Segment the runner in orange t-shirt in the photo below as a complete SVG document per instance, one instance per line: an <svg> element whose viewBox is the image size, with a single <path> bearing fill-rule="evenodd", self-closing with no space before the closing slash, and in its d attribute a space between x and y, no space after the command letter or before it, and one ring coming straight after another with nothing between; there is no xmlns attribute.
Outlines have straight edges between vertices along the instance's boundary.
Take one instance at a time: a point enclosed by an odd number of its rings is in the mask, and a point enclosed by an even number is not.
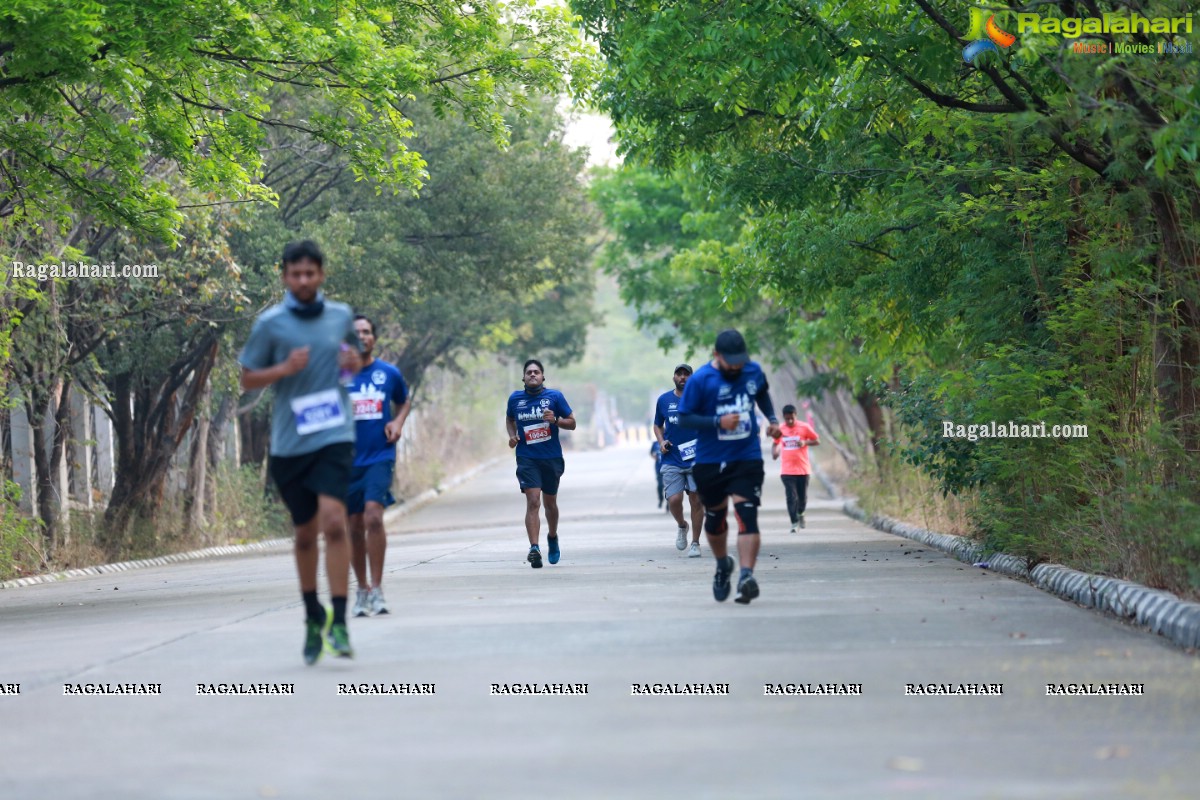
<svg viewBox="0 0 1200 800"><path fill-rule="evenodd" d="M805 527L803 515L806 507L809 476L811 472L807 447L819 445L819 438L812 426L804 422L798 422L795 406L790 404L783 407L783 423L781 427L781 435L772 445L772 458L778 460L782 452L782 480L784 485L792 534Z"/></svg>

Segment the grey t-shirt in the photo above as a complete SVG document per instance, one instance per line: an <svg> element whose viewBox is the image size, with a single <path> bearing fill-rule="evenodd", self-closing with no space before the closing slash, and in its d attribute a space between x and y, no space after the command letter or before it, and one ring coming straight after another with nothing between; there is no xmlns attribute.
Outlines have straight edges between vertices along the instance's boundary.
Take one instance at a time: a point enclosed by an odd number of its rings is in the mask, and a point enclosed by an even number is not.
<svg viewBox="0 0 1200 800"><path fill-rule="evenodd" d="M358 347L358 340L353 330L353 311L343 303L326 300L320 316L307 319L299 317L281 304L269 308L257 318L239 359L240 364L252 370L265 369L286 360L293 348L310 347L308 362L304 370L275 382L270 453L276 456L296 456L312 452L332 444L355 441L354 420L347 391L340 383L338 358L341 345L348 342Z"/></svg>

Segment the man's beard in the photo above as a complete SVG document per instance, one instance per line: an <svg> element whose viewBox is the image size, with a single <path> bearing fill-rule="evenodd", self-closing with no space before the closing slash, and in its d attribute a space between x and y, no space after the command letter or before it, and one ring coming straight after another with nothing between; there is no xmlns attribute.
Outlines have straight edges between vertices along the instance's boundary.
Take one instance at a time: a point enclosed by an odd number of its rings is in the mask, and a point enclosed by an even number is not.
<svg viewBox="0 0 1200 800"><path fill-rule="evenodd" d="M742 368L732 369L719 368L722 376L726 381L731 382L735 381L742 373Z"/></svg>

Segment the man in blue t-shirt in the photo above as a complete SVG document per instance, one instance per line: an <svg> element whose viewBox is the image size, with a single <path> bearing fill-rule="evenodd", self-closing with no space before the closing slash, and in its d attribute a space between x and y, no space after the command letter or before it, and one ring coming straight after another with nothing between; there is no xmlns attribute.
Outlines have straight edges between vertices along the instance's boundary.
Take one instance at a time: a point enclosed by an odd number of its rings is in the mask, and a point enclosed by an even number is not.
<svg viewBox="0 0 1200 800"><path fill-rule="evenodd" d="M548 528L548 560L551 565L559 562L557 491L565 467L558 430L575 430L576 422L572 410L560 391L544 387L544 368L538 359L529 359L523 366L523 389L512 393L507 401L506 422L510 448L515 448L519 487L526 497L525 525L530 546L527 558L532 568L542 568L542 558L539 547L540 521L540 507L544 505Z"/></svg>
<svg viewBox="0 0 1200 800"><path fill-rule="evenodd" d="M408 387L399 369L390 363L373 357L376 335L375 325L367 316L357 315L354 321L355 330L362 345L365 364L348 385L356 431L354 467L346 500L352 550L352 563L358 586L352 615L363 616L388 613L381 586L387 540L383 522L384 509L395 502L391 492L395 462L395 446L411 408ZM370 562L370 582L367 577L368 557Z"/></svg>
<svg viewBox="0 0 1200 800"><path fill-rule="evenodd" d="M675 368L673 377L675 388L662 394L657 400L653 427L656 440L661 445L662 457L660 472L669 512L677 523L676 546L678 550L688 549L688 557L701 557L699 539L704 513L693 475L696 452L697 437L694 431L679 427L678 405L686 385L693 372L689 364L681 364ZM687 537L689 526L683 515L683 496L685 492L689 498L692 538L689 550Z"/></svg>
<svg viewBox="0 0 1200 800"><path fill-rule="evenodd" d="M705 528L717 565L713 586L714 598L719 601L727 600L730 590L730 577L736 563L727 553L727 500L732 498L739 528L738 551L741 565L736 602L746 604L759 595L759 588L753 574L760 543L757 514L764 474L762 452L758 438L759 428L754 408L757 404L769 421L767 434L775 439L781 434L768 389L767 379L759 365L749 359L744 338L737 330L727 329L717 336L712 361L696 371L686 384L678 408L680 426L697 430L694 478L705 509Z"/></svg>

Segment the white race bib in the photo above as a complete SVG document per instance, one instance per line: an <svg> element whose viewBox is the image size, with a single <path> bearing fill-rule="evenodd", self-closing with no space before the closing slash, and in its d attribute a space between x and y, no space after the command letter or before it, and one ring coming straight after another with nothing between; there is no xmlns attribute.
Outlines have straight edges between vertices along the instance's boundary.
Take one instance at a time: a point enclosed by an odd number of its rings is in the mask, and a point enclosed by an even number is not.
<svg viewBox="0 0 1200 800"><path fill-rule="evenodd" d="M738 412L739 420L737 427L731 430L727 430L723 428L718 428L718 439L724 441L745 439L751 435L751 424L752 420L750 412Z"/></svg>
<svg viewBox="0 0 1200 800"><path fill-rule="evenodd" d="M693 460L696 456L696 449L697 439L692 440L678 445L681 460L686 461Z"/></svg>
<svg viewBox="0 0 1200 800"><path fill-rule="evenodd" d="M795 450L801 448L800 437L798 436L786 436L782 438L782 445L784 450Z"/></svg>
<svg viewBox="0 0 1200 800"><path fill-rule="evenodd" d="M291 400L291 406L295 419L297 434L305 435L328 429L340 427L347 422L341 404L338 390L331 389L302 396Z"/></svg>
<svg viewBox="0 0 1200 800"><path fill-rule="evenodd" d="M543 421L543 422L533 424L524 428L525 443L528 445L533 445L551 440L550 422Z"/></svg>

